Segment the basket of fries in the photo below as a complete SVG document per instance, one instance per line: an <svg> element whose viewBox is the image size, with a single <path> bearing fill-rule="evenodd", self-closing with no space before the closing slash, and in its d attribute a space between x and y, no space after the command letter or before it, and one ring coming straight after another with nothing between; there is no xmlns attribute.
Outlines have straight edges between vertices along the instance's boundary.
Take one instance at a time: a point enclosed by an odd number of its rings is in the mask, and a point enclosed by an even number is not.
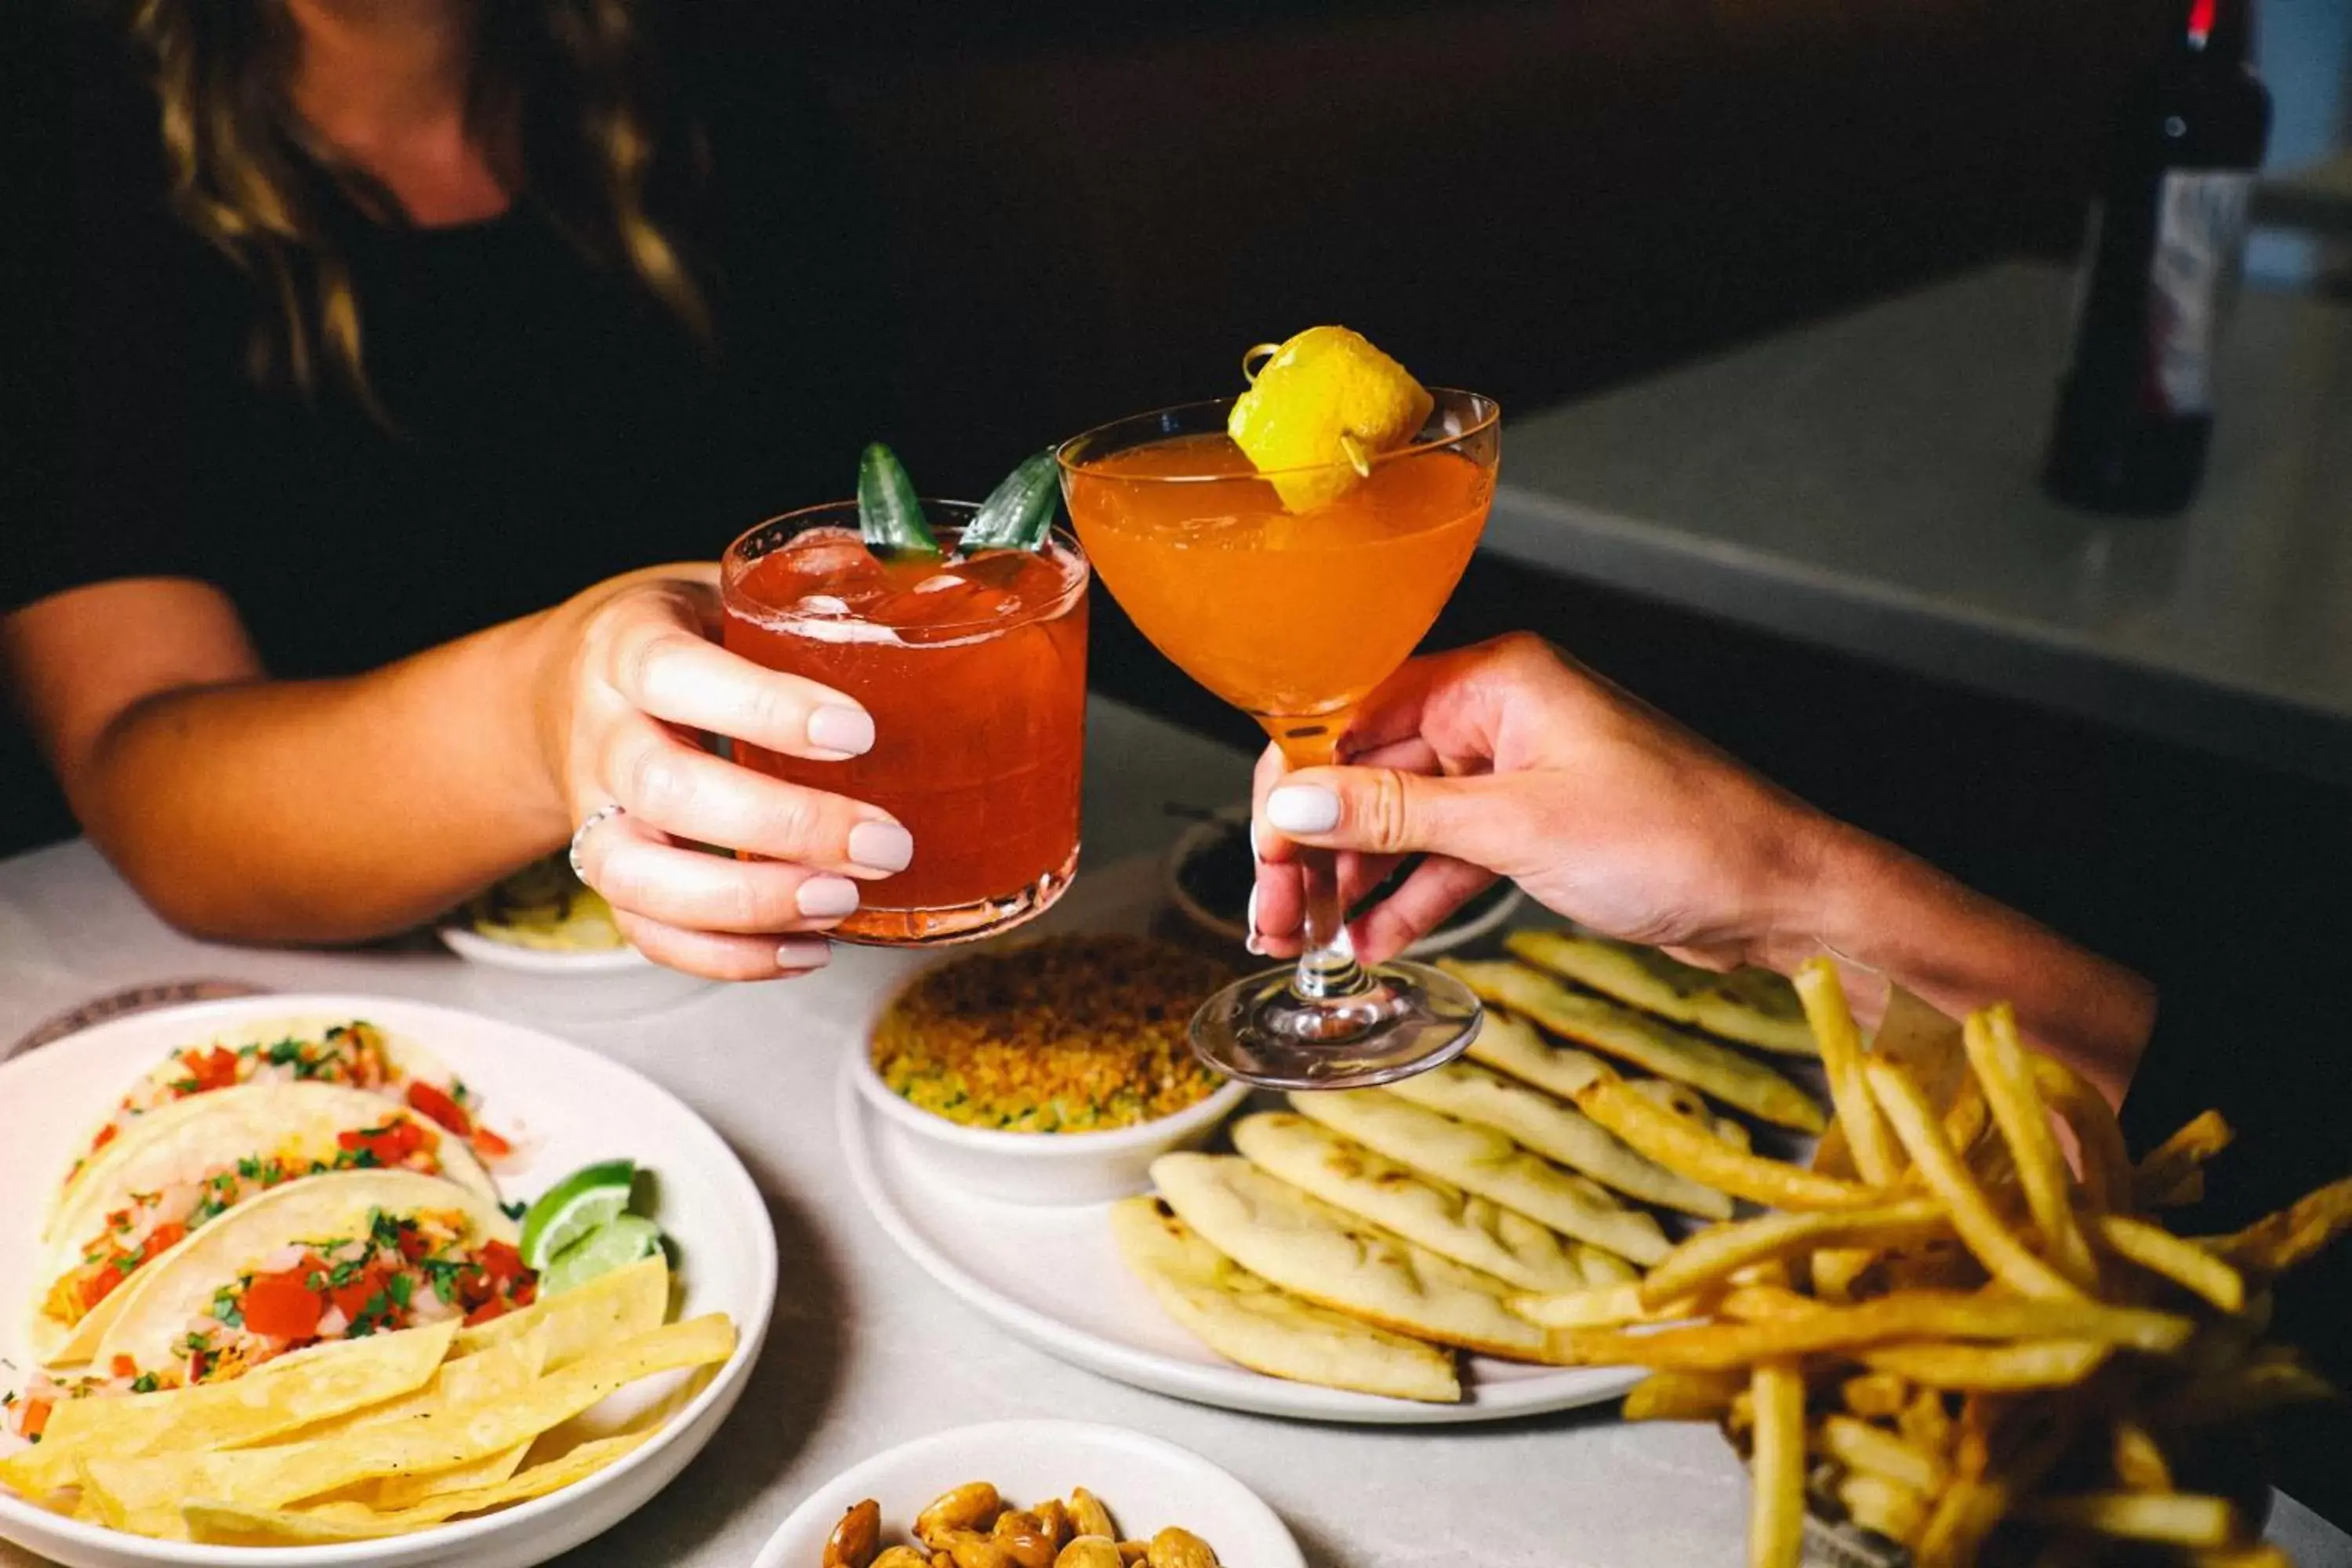
<svg viewBox="0 0 2352 1568"><path fill-rule="evenodd" d="M1867 1049L1831 964L1819 960L1796 978L1837 1113L1809 1169L1746 1170L1739 1151L1678 1148L1674 1163L1703 1164L1772 1211L1709 1226L1679 1244L1641 1279L1513 1303L1549 1330L1555 1360L1651 1369L1624 1402L1628 1419L1714 1420L1748 1459L1752 1478L1750 1563L1759 1568L1820 1563L1941 1568L1980 1562L2067 1565L2116 1561L2261 1568L2288 1560L2259 1537L2269 1492L2245 1422L2282 1405L2335 1397L2329 1385L2292 1351L2265 1342L2274 1282L2352 1227L2352 1177L2232 1235L2185 1238L2159 1217L2202 1193L2202 1165L2231 1141L2226 1121L2208 1111L2135 1164L2107 1101L2065 1065L2026 1051L2006 1005L1954 1023L1898 991ZM1580 1105L1667 1157L1641 1109L1585 1102Z"/></svg>

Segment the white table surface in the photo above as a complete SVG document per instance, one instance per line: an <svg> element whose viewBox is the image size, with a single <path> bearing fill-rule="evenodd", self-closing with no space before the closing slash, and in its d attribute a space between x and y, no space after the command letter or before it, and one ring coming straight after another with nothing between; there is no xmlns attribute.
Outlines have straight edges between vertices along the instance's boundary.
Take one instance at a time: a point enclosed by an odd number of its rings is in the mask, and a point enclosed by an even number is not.
<svg viewBox="0 0 2352 1568"><path fill-rule="evenodd" d="M1483 546L1488 552L1790 638L2336 784L2352 785L2352 306L2303 295L2250 290L2241 300L2217 366L2217 426L2203 489L2189 510L2168 520L2103 517L2065 508L2042 494L2036 480L2068 338L2073 280L2066 268L2016 261L1966 273L1576 402L1507 420L1501 489Z"/></svg>
<svg viewBox="0 0 2352 1568"><path fill-rule="evenodd" d="M829 969L805 981L712 990L665 1014L598 1025L518 1016L633 1064L682 1096L736 1148L768 1197L780 1244L782 1283L774 1327L747 1393L725 1428L676 1485L617 1530L563 1560L567 1564L741 1568L797 1502L849 1465L885 1447L940 1428L1007 1416L1058 1415L1124 1425L1189 1446L1236 1472L1284 1514L1316 1567L1693 1568L1742 1561L1743 1479L1727 1447L1710 1427L1620 1424L1606 1409L1481 1428L1341 1429L1239 1415L1148 1395L1071 1369L1010 1339L921 1276L863 1212L841 1167L832 1110L839 1040L902 958L844 949ZM458 961L437 954L268 952L209 945L177 936L154 919L86 843L71 842L0 862L0 1043L79 1002L137 982L218 976L278 988L373 991L501 1013ZM1246 793L1245 757L1100 699L1090 709L1085 854L1100 879L1118 862L1159 850L1180 826L1162 803L1213 807ZM2283 1498L2271 1528L2305 1566L2352 1563L2352 1541ZM21 1568L36 1560L0 1544L0 1566Z"/></svg>

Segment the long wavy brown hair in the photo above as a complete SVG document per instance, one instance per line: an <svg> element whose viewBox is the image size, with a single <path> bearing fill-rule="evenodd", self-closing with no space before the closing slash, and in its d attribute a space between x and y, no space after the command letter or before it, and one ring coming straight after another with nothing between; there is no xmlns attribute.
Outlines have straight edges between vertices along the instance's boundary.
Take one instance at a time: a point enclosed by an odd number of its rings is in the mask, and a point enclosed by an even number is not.
<svg viewBox="0 0 2352 1568"><path fill-rule="evenodd" d="M257 380L311 392L331 376L382 420L366 373L362 324L351 268L326 219L339 192L380 222L404 222L399 204L380 184L320 145L294 111L289 89L299 40L283 0L126 0L128 29L152 79L173 211L255 280L268 300L249 343L249 368ZM652 213L649 187L656 164L660 78L631 0L481 0L467 117L506 188L546 214L590 258L631 278L698 337L709 332L706 303L680 246ZM667 150L695 167L699 145Z"/></svg>

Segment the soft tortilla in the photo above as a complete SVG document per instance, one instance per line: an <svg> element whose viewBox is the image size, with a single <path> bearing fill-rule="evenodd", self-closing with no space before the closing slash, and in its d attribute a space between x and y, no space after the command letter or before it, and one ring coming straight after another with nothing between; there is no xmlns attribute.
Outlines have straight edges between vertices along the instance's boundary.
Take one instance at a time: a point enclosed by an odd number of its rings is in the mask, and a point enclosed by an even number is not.
<svg viewBox="0 0 2352 1568"><path fill-rule="evenodd" d="M1456 1187L1426 1179L1410 1168L1299 1116L1272 1111L1248 1117L1233 1127L1231 1136L1238 1152L1269 1174L1435 1252L1524 1289L1551 1291L1578 1289L1589 1282L1568 1241L1542 1225Z"/></svg>
<svg viewBox="0 0 2352 1568"><path fill-rule="evenodd" d="M1555 930L1515 931L1506 941L1506 948L1516 956L1584 986L1664 1018L1777 1054L1816 1057L1819 1049L1793 988L1783 976L1754 967L1721 973L1683 963L1653 948Z"/></svg>
<svg viewBox="0 0 2352 1568"><path fill-rule="evenodd" d="M1540 1360L1547 1334L1507 1306L1511 1288L1375 1226L1275 1179L1237 1156L1173 1153L1154 1162L1151 1177L1168 1205L1211 1246L1282 1289L1391 1331L1511 1359Z"/></svg>
<svg viewBox="0 0 2352 1568"><path fill-rule="evenodd" d="M1519 1011L1545 1029L1631 1063L1650 1073L1686 1082L1735 1109L1807 1133L1820 1134L1828 1121L1818 1102L1780 1073L1732 1048L1605 998L1572 989L1544 972L1514 961L1462 962L1448 958L1440 963L1486 1002Z"/></svg>
<svg viewBox="0 0 2352 1568"><path fill-rule="evenodd" d="M1160 1200L1140 1195L1122 1201L1111 1209L1111 1231L1123 1258L1175 1321L1221 1355L1254 1371L1291 1381L1431 1403L1457 1403L1462 1393L1452 1356L1425 1342L1391 1332L1281 1290L1211 1247Z"/></svg>
<svg viewBox="0 0 2352 1568"><path fill-rule="evenodd" d="M1631 1149L1573 1107L1517 1080L1481 1066L1457 1062L1388 1085L1391 1093L1418 1106L1503 1131L1526 1147L1635 1199L1714 1220L1729 1219L1734 1208L1727 1196L1658 1164Z"/></svg>
<svg viewBox="0 0 2352 1568"><path fill-rule="evenodd" d="M1629 1208L1589 1178L1573 1174L1524 1150L1500 1131L1453 1119L1402 1100L1382 1089L1290 1096L1291 1109L1420 1172L1483 1196L1549 1226L1648 1267L1665 1256L1671 1245L1653 1215Z"/></svg>

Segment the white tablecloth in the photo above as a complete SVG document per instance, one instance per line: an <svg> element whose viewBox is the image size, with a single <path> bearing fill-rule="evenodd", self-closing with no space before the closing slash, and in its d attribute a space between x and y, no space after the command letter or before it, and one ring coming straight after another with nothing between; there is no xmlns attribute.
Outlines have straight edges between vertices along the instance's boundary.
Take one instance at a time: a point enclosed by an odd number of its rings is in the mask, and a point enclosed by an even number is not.
<svg viewBox="0 0 2352 1568"><path fill-rule="evenodd" d="M1722 1440L1703 1426L1622 1426L1608 1409L1481 1428L1341 1429L1229 1414L1145 1394L1071 1369L1009 1338L918 1273L863 1211L841 1167L834 1122L833 1051L802 1047L812 1018L837 1026L859 1017L900 958L845 949L817 976L783 984L716 989L652 1017L601 1023L520 1016L644 1069L692 1104L741 1155L768 1198L781 1247L782 1281L774 1327L747 1393L720 1435L673 1488L618 1529L565 1559L566 1563L742 1568L796 1502L857 1459L922 1433L1009 1415L1066 1415L1145 1429L1196 1449L1234 1470L1282 1512L1317 1567L1692 1568L1742 1561L1743 1479ZM470 968L438 953L271 952L206 945L175 935L152 917L86 843L74 842L0 862L0 1044L70 1005L136 982L219 976L284 990L331 989L409 995L493 1013L506 1011ZM1217 806L1246 794L1247 759L1127 709L1097 700L1091 708L1086 820L1087 863L1100 868L1159 848L1182 826L1162 805ZM2352 1563L2352 1541L2283 1499L2272 1530L2305 1564ZM21 1568L34 1560L0 1544L0 1568Z"/></svg>

